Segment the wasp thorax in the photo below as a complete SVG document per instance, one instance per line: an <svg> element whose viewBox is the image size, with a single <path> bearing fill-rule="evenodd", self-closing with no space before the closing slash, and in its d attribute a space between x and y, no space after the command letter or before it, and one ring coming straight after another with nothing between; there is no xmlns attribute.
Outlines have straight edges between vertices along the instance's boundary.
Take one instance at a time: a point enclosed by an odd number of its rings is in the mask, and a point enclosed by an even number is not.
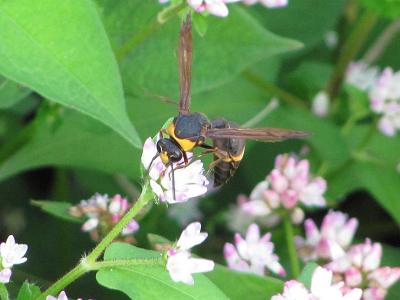
<svg viewBox="0 0 400 300"><path fill-rule="evenodd" d="M167 164L171 162L179 162L182 158L182 151L176 143L174 143L171 139L163 138L158 141L156 147L157 145L157 150L163 163Z"/></svg>

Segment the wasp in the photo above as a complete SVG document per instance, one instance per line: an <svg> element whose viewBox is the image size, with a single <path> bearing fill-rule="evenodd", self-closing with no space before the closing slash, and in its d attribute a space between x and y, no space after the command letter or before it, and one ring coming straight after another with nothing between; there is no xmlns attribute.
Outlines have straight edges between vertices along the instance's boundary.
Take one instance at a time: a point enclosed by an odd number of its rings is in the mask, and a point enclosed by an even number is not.
<svg viewBox="0 0 400 300"><path fill-rule="evenodd" d="M304 132L285 129L273 128L240 128L236 123L220 118L213 120L209 120L203 113L195 112L190 112L191 86L192 51L191 17L188 15L181 26L178 50L179 76L180 95L179 104L179 113L166 127L160 130L160 138L157 143L157 154L155 158L159 156L164 164L171 167L173 172L173 163L177 163L183 159L183 165L176 167L178 168L187 166L188 162L187 153L198 147L206 149L201 155L212 153L215 157L209 167L214 170L214 175L213 186L217 187L225 183L233 176L239 165L243 157L245 149L245 140L249 139L267 142L276 142L291 138L300 138L308 135ZM212 140L212 145L206 144L206 139ZM172 171L172 183L174 187L174 175Z"/></svg>

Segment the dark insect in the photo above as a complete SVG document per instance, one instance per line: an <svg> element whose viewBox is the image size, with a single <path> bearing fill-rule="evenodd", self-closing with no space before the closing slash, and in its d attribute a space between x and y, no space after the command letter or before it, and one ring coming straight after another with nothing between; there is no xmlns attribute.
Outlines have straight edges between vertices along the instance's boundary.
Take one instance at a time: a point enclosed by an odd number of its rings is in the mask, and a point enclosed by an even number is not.
<svg viewBox="0 0 400 300"><path fill-rule="evenodd" d="M241 161L245 150L245 140L249 139L267 142L276 142L291 138L300 138L308 135L304 132L285 129L271 128L241 128L233 122L221 118L210 121L204 114L196 112L190 112L191 80L192 52L192 42L191 19L189 14L181 27L178 53L179 65L180 96L179 107L179 113L168 126L160 131L160 138L157 144L157 151L163 162L167 166L171 166L173 172L172 163L178 162L183 158L184 164L178 167L184 167L189 163L186 152L191 151L196 147L200 147L205 149L201 155L211 153L214 155L214 159L209 168L214 170L214 186L216 187L225 183L233 176ZM213 145L206 144L206 138L212 139ZM175 177L171 171L173 182Z"/></svg>

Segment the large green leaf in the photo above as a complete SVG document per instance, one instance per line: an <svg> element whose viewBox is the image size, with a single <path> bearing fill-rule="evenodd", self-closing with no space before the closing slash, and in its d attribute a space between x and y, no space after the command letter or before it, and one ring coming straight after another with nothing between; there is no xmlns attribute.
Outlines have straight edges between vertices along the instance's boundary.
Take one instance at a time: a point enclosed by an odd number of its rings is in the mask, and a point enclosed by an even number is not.
<svg viewBox="0 0 400 300"><path fill-rule="evenodd" d="M272 296L281 292L283 288L283 282L277 279L270 277L263 277L248 273L243 273L228 269L228 268L218 265L213 272L206 273L206 276L221 290L232 300L250 299L255 300L259 299L261 300L270 299Z"/></svg>
<svg viewBox="0 0 400 300"><path fill-rule="evenodd" d="M323 40L325 34L330 31L335 29L338 18L342 12L346 0L340 0L331 1L321 0L303 0L301 1L290 1L289 5L282 9L266 9L263 5L253 6L252 11L265 26L265 27L274 32L281 35L297 39L304 43L305 49L309 49Z"/></svg>
<svg viewBox="0 0 400 300"><path fill-rule="evenodd" d="M400 0L359 0L360 2L361 3L373 11L383 16L391 18L396 18L400 16Z"/></svg>
<svg viewBox="0 0 400 300"><path fill-rule="evenodd" d="M204 39L194 33L193 51L194 55L193 76L193 93L197 93L225 83L231 80L247 67L264 58L300 48L301 44L295 41L280 37L266 30L241 8L237 6L231 6L229 18L208 18L208 29ZM178 93L178 67L176 56L179 32L179 18L175 18L137 44L122 58L121 67L125 89L130 95L143 94L145 90L161 95L171 97L176 97ZM134 0L129 2L122 0L105 1L102 9L105 26L117 55L125 42L140 35L149 25L161 8L157 1L148 1Z"/></svg>
<svg viewBox="0 0 400 300"><path fill-rule="evenodd" d="M38 1L22 0L0 1L0 73L7 77L36 91L45 97L54 101L82 112L108 125L136 147L140 147L141 143L136 131L129 121L126 113L122 87L117 65L108 40L93 3L89 0L76 1L72 0L44 0Z"/></svg>
<svg viewBox="0 0 400 300"><path fill-rule="evenodd" d="M136 265L129 267L117 267L101 269L96 275L97 281L102 285L109 288L122 291L132 299L224 299L228 299L204 274L195 274L194 277L195 282L193 286L173 282L164 266L160 265ZM138 248L125 243L114 243L106 250L104 260L123 259L147 259L162 258L159 252Z"/></svg>
<svg viewBox="0 0 400 300"><path fill-rule="evenodd" d="M128 175L132 175L138 167L139 161L132 158L135 152L129 143L107 127L92 119L68 109L57 123L44 121L39 123L33 136L29 142L2 164L0 166L0 180L22 171L42 166L48 166L55 165L62 166L91 168L105 172L112 173L120 172Z"/></svg>
<svg viewBox="0 0 400 300"><path fill-rule="evenodd" d="M2 109L7 108L12 106L32 92L28 89L10 80L0 77L0 109Z"/></svg>

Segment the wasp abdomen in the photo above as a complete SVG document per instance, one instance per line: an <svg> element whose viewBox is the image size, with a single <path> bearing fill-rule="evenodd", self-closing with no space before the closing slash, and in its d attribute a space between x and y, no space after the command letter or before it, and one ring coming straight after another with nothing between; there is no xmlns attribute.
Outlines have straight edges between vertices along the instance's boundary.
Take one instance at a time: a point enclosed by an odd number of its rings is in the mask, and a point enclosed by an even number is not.
<svg viewBox="0 0 400 300"><path fill-rule="evenodd" d="M227 182L235 173L239 165L244 153L245 147L245 143L243 139L229 138L222 138L220 139L213 139L213 146L217 148L217 152L214 156L214 162L216 162L214 169L214 186L217 187ZM213 128L237 128L239 127L236 123L228 121L224 119L220 118L212 121L211 126Z"/></svg>

